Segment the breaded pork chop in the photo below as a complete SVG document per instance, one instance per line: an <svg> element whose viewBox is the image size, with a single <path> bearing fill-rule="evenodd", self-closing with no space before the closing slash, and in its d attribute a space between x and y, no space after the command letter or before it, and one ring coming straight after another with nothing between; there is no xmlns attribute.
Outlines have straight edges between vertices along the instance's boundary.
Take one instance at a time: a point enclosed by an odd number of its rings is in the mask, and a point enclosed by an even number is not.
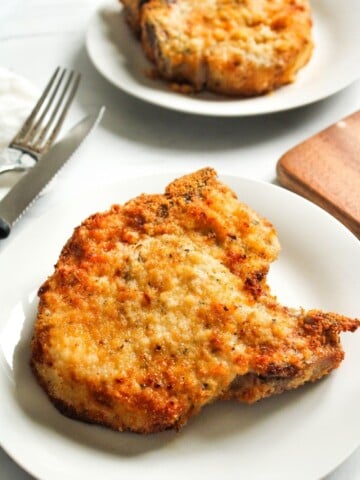
<svg viewBox="0 0 360 480"><path fill-rule="evenodd" d="M222 310L217 303L225 278L219 283L219 277L227 276L241 282L251 299L267 291L265 279L270 263L278 256L279 244L272 224L238 200L231 189L217 180L215 170L207 168L174 181L166 189L165 194L141 195L122 206L115 206L108 212L92 216L77 229L63 250L54 273L39 291L40 303L33 343L32 365L41 383L57 406L67 414L108 425L114 428L148 432L180 426L204 404L220 395L237 373L233 347L234 320L230 316L228 329L225 324L211 325L211 317L218 317ZM202 285L202 278L198 278L204 268L210 270L210 279ZM130 403L113 401L117 395L128 398ZM173 298L174 308L168 303L159 302L167 296ZM184 354L180 362L176 353L179 347ZM201 298L213 298L214 302L207 305ZM156 371L147 371L145 364L155 366ZM158 298L163 288L169 293ZM182 378L189 368L195 371ZM177 306L180 301L185 310ZM146 342L150 350L143 349Z"/></svg>
<svg viewBox="0 0 360 480"><path fill-rule="evenodd" d="M40 301L32 344L31 363L37 378L56 406L68 416L105 425L114 429L148 433L182 426L206 404L218 398L235 398L249 402L323 376L340 363L343 355L339 340L339 331L356 329L360 323L334 314L290 310L277 304L263 282L268 266L279 250L273 226L236 200L231 190L219 183L213 170L205 169L169 184L164 195L142 195L123 206L114 206L107 212L93 215L75 230L62 252L53 274L39 290ZM259 277L250 275L251 271L260 273Z"/></svg>
<svg viewBox="0 0 360 480"><path fill-rule="evenodd" d="M307 0L203 0L195 2L191 0L153 0L142 2L130 0L122 0L129 23L140 36L145 53L154 64L161 77L173 82L190 84L195 91L207 90L225 95L248 96L263 94L293 81L299 69L307 63L313 51L311 11Z"/></svg>

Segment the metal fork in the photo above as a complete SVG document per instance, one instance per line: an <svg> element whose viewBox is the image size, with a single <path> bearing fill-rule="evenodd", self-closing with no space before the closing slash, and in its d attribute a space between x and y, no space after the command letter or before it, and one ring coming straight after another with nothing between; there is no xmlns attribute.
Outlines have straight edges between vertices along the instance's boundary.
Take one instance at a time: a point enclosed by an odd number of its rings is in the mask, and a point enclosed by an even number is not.
<svg viewBox="0 0 360 480"><path fill-rule="evenodd" d="M19 131L6 149L0 153L0 174L11 171L24 171L32 167L39 159L42 155L48 151L56 139L78 88L80 80L80 74L58 67L55 71L37 103Z"/></svg>

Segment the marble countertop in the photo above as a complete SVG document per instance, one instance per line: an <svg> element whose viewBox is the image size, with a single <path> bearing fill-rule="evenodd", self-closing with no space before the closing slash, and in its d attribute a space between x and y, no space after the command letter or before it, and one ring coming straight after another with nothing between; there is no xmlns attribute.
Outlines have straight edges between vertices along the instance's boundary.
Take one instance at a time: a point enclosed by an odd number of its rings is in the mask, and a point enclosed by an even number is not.
<svg viewBox="0 0 360 480"><path fill-rule="evenodd" d="M360 80L328 99L308 106L286 112L246 118L223 118L192 116L153 106L131 97L117 89L100 76L91 63L86 52L84 38L88 20L99 4L97 0L29 0L25 1L14 1L9 8L0 6L0 66L10 69L27 78L41 89L57 65L75 68L82 73L82 84L68 120L69 124L79 119L97 106L105 105L107 109L104 119L96 132L96 141L89 142L74 162L69 162L56 177L55 183L24 216L14 230L14 236L19 235L29 222L64 200L100 185L105 186L117 180L150 173L189 171L210 165L223 174L231 174L275 183L275 168L277 160L290 148L311 135L360 108ZM356 480L360 478L360 449L326 479L327 480ZM23 480L32 478L11 460L4 451L0 449L0 479ZM15 180L10 176L0 179L0 188L10 186Z"/></svg>

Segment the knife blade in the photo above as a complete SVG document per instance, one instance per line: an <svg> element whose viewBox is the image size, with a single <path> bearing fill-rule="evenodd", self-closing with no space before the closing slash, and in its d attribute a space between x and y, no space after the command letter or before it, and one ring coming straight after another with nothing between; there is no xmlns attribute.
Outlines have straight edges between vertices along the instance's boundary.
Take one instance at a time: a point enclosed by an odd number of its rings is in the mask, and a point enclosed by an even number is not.
<svg viewBox="0 0 360 480"><path fill-rule="evenodd" d="M0 238L6 238L10 233L11 229L14 224L31 204L35 201L38 196L56 174L70 158L90 133L99 123L106 108L101 107L99 111L86 117L77 124L58 142L53 146L51 150L42 156L39 160L14 186L0 202Z"/></svg>

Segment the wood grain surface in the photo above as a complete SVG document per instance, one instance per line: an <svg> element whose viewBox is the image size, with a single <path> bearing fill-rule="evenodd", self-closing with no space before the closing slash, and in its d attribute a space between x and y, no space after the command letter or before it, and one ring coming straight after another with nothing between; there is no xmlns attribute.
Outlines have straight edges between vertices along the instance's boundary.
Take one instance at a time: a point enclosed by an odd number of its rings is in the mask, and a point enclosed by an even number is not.
<svg viewBox="0 0 360 480"><path fill-rule="evenodd" d="M283 155L277 163L277 174L279 182L285 187L307 198L322 207L348 227L360 239L360 111L343 119L293 148Z"/></svg>

